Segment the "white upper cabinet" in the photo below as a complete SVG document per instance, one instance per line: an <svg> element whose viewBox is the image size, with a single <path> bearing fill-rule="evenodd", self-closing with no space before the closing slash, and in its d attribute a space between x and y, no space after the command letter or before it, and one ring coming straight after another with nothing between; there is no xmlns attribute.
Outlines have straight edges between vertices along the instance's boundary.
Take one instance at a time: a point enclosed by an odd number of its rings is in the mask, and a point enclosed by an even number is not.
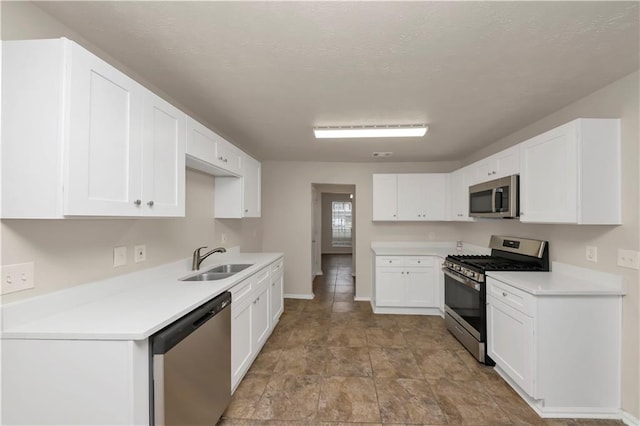
<svg viewBox="0 0 640 426"><path fill-rule="evenodd" d="M471 185L488 181L520 173L520 164L519 145L516 145L484 159L474 163L470 166L473 172L470 176L470 183Z"/></svg>
<svg viewBox="0 0 640 426"><path fill-rule="evenodd" d="M450 185L451 189L450 194L450 212L449 219L455 221L473 221L474 219L469 217L469 187L476 170L472 166L468 166L450 173Z"/></svg>
<svg viewBox="0 0 640 426"><path fill-rule="evenodd" d="M187 158L186 162L188 167L216 176L241 176L241 155L240 151L227 141L214 132L190 117L187 117L187 135L186 150Z"/></svg>
<svg viewBox="0 0 640 426"><path fill-rule="evenodd" d="M3 153L3 218L60 218L68 216L184 216L184 175L185 115L116 69L76 44L66 39L3 42Z"/></svg>
<svg viewBox="0 0 640 426"><path fill-rule="evenodd" d="M218 176L215 178L214 205L214 218L230 218L261 217L261 163L246 154L241 153L242 177L230 177Z"/></svg>
<svg viewBox="0 0 640 426"><path fill-rule="evenodd" d="M372 216L374 221L385 221L398 220L397 211L397 175L393 174L373 174L373 214Z"/></svg>
<svg viewBox="0 0 640 426"><path fill-rule="evenodd" d="M578 119L533 138L520 144L521 160L520 189L520 222L545 223L601 224L621 224L621 214L620 123L618 119Z"/></svg>
<svg viewBox="0 0 640 426"><path fill-rule="evenodd" d="M434 221L447 219L447 210L446 206L448 174L434 173L428 174L398 174L398 191L397 195L398 215L398 220L409 221Z"/></svg>
<svg viewBox="0 0 640 426"><path fill-rule="evenodd" d="M373 174L373 220L388 221L396 220L405 221L430 221L447 220L448 214L447 202L448 198L448 174L433 173L429 174Z"/></svg>
<svg viewBox="0 0 640 426"><path fill-rule="evenodd" d="M181 111L146 89L143 95L143 146L142 163L143 167L142 198L146 216L185 216L185 157L186 115Z"/></svg>

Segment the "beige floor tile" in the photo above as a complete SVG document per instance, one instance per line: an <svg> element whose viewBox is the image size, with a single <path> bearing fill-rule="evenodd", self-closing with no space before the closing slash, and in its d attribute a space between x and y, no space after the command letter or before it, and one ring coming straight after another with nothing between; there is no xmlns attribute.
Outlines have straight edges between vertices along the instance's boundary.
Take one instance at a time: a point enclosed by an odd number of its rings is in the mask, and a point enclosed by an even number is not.
<svg viewBox="0 0 640 426"><path fill-rule="evenodd" d="M410 378L423 379L423 376L411 351L401 348L369 348L369 352L373 370L375 377L400 378Z"/></svg>
<svg viewBox="0 0 640 426"><path fill-rule="evenodd" d="M320 375L324 374L325 369L328 356L328 348L325 346L298 346L283 349L278 362L274 370L274 375Z"/></svg>
<svg viewBox="0 0 640 426"><path fill-rule="evenodd" d="M317 346L322 345L326 345L329 334L329 329L324 325L308 325L301 325L292 332L288 342L289 346L298 346L313 345Z"/></svg>
<svg viewBox="0 0 640 426"><path fill-rule="evenodd" d="M329 330L327 345L332 346L355 347L367 347L367 339L365 334L362 329L347 327L334 328L334 327Z"/></svg>
<svg viewBox="0 0 640 426"><path fill-rule="evenodd" d="M380 411L383 423L399 423L440 425L448 422L441 409L429 384L425 380L389 378L382 378L376 377L375 382L379 401Z"/></svg>
<svg viewBox="0 0 640 426"><path fill-rule="evenodd" d="M319 401L317 419L324 421L359 422L380 422L380 414L378 406L376 390L372 378L362 377L325 377L322 382Z"/></svg>
<svg viewBox="0 0 640 426"><path fill-rule="evenodd" d="M367 343L369 347L403 348L407 346L403 333L397 328L367 328L366 333Z"/></svg>
<svg viewBox="0 0 640 426"><path fill-rule="evenodd" d="M360 376L371 377L373 373L368 349L365 347L329 347L329 353L325 373L326 376Z"/></svg>
<svg viewBox="0 0 640 426"><path fill-rule="evenodd" d="M433 349L411 349L419 367L425 378L429 380L435 380L443 378L447 378L453 380L474 380L474 374L458 356L456 351L451 350Z"/></svg>
<svg viewBox="0 0 640 426"><path fill-rule="evenodd" d="M435 382L431 382L434 393L439 404L446 416L449 423L472 425L505 425L512 424L512 421L487 392L486 389L480 382L467 380L461 381L457 381L444 379Z"/></svg>
<svg viewBox="0 0 640 426"><path fill-rule="evenodd" d="M281 355L283 349L276 349L272 350L266 351L261 351L251 366L249 370L250 373L258 374L269 375L273 373L277 365Z"/></svg>
<svg viewBox="0 0 640 426"><path fill-rule="evenodd" d="M280 375L277 374L272 376L263 395L256 405L252 418L259 420L275 420L286 421L305 420L310 421L316 418L321 381L321 376L308 376L302 375L298 376Z"/></svg>

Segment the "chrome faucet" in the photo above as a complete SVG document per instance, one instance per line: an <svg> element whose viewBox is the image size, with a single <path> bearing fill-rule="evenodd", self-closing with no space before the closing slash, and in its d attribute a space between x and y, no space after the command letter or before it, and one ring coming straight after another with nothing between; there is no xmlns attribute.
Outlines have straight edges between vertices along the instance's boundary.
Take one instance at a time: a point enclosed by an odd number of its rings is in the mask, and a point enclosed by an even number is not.
<svg viewBox="0 0 640 426"><path fill-rule="evenodd" d="M208 246L204 246L196 249L193 254L192 265L192 270L196 271L200 269L200 264L209 256L214 253L226 253L226 248L222 247L215 248L207 252L203 255L201 255L200 251Z"/></svg>

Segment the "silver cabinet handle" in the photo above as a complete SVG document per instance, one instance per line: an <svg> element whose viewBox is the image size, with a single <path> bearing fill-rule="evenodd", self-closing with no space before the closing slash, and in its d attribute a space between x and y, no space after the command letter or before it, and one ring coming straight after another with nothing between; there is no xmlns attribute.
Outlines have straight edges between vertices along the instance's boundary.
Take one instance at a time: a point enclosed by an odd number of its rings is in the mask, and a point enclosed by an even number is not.
<svg viewBox="0 0 640 426"><path fill-rule="evenodd" d="M150 201L148 201L147 204L149 207L153 207L154 203L154 201L152 200Z"/></svg>
<svg viewBox="0 0 640 426"><path fill-rule="evenodd" d="M136 199L134 202L134 205L139 206L141 205L141 201L140 199Z"/></svg>

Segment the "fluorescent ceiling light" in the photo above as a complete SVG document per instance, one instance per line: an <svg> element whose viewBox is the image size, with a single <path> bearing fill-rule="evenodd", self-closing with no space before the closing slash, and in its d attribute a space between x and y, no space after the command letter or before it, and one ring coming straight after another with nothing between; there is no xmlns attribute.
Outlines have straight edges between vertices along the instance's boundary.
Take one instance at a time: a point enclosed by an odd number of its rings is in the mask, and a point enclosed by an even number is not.
<svg viewBox="0 0 640 426"><path fill-rule="evenodd" d="M428 127L422 123L421 125L404 125L364 126L351 126L329 127L314 127L314 133L316 138L372 138L395 137L421 137L426 134Z"/></svg>

